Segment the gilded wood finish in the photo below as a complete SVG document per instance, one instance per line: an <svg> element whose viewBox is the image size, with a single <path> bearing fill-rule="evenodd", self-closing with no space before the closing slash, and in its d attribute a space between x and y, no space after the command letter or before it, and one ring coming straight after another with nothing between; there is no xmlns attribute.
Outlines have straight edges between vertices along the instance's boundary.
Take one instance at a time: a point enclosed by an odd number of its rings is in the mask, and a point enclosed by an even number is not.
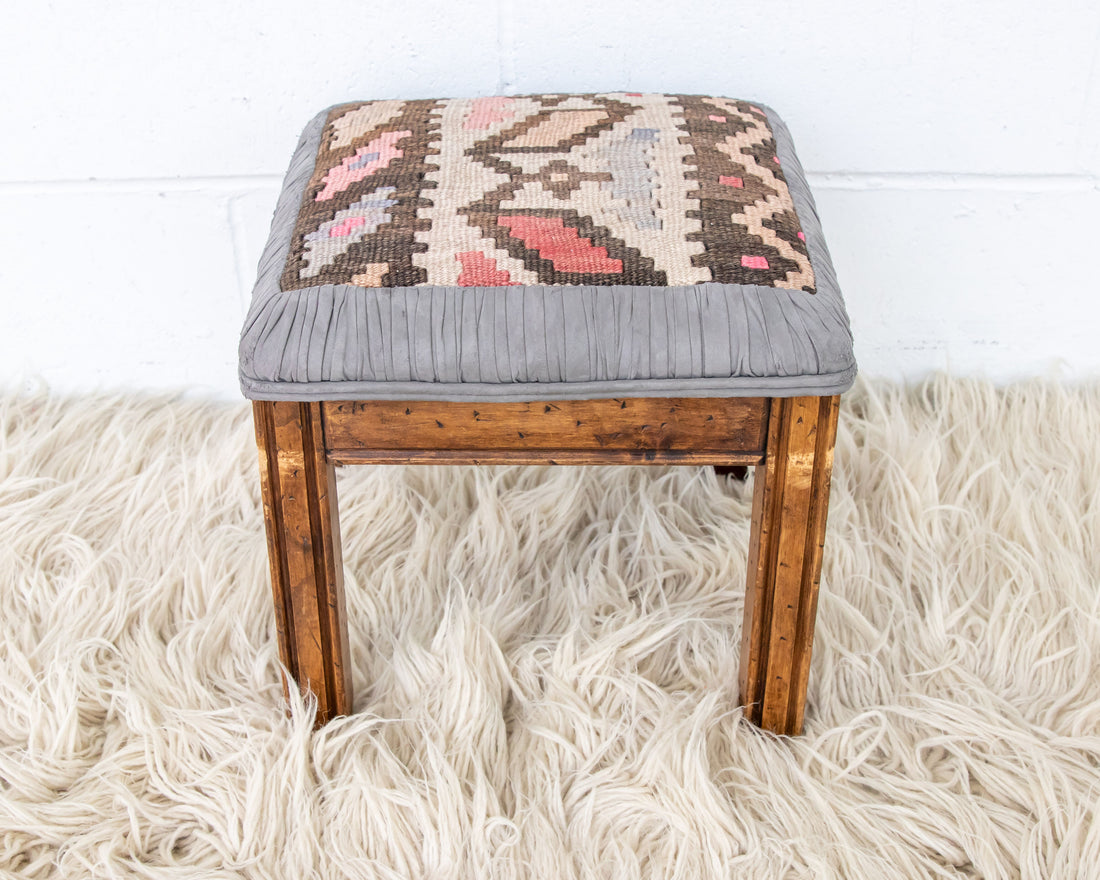
<svg viewBox="0 0 1100 880"><path fill-rule="evenodd" d="M253 408L260 462L261 482L280 652L282 661L303 691L312 691L318 700L318 724L350 711L352 695L348 659L348 640L334 468L325 458L319 404L312 403L256 401Z"/></svg>
<svg viewBox="0 0 1100 880"><path fill-rule="evenodd" d="M793 735L801 732L812 645L839 400L835 397L776 398L772 402L766 457L756 470L740 667L740 698L755 723L776 733Z"/></svg>
<svg viewBox="0 0 1100 880"><path fill-rule="evenodd" d="M516 403L498 402L485 403L392 401L322 403L328 458L336 463L461 463L608 464L617 463L750 465L762 461L767 429L767 400L763 398L627 398Z"/></svg>

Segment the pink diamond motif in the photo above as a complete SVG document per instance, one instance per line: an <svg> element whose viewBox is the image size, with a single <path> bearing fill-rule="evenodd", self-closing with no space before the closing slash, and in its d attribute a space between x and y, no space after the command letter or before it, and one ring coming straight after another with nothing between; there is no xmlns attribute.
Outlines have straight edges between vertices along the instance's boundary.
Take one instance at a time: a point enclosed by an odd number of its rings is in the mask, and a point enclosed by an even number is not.
<svg viewBox="0 0 1100 880"><path fill-rule="evenodd" d="M766 270L770 268L768 261L765 257L757 255L743 255L741 258L741 266L745 268L762 270Z"/></svg>
<svg viewBox="0 0 1100 880"><path fill-rule="evenodd" d="M741 177L723 175L719 177L719 183L728 186L736 188L743 188L744 184Z"/></svg>

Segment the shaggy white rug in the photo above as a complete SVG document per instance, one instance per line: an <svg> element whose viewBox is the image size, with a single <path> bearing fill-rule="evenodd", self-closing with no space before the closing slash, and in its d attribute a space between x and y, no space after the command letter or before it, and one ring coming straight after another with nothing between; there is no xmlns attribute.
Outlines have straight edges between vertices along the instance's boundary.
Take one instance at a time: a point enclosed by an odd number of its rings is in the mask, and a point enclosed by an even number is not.
<svg viewBox="0 0 1100 880"><path fill-rule="evenodd" d="M752 728L736 705L736 678L751 488L702 468L360 468L341 472L340 487L356 695L355 714L314 733L308 704L283 713L249 409L162 397L62 397L9 392L0 404L0 871L19 877L479 878L1100 877L1100 390L1031 383L1005 389L941 377L915 388L861 384L843 400L805 737L781 740Z"/></svg>

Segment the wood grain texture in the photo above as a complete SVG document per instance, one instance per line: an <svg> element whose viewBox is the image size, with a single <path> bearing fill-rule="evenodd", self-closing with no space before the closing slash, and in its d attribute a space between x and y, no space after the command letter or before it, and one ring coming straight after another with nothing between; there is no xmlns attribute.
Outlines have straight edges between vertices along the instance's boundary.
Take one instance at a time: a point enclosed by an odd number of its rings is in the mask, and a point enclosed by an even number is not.
<svg viewBox="0 0 1100 880"><path fill-rule="evenodd" d="M773 398L768 425L767 449L764 461L756 470L740 670L741 699L754 723L780 734L798 734L802 729L818 592L839 401L838 397Z"/></svg>
<svg viewBox="0 0 1100 880"><path fill-rule="evenodd" d="M570 464L755 464L761 460L767 431L765 398L625 398L522 403L427 401L322 402L328 459L338 463L392 462Z"/></svg>
<svg viewBox="0 0 1100 880"><path fill-rule="evenodd" d="M664 463L756 466L740 677L741 698L754 722L777 733L794 734L801 731L812 644L839 398L831 397L688 399L638 398L515 403L405 402L258 402L254 404L280 649L285 665L302 688L317 694L319 723L350 710L351 692L334 474L333 463L520 463L549 464Z"/></svg>
<svg viewBox="0 0 1100 880"><path fill-rule="evenodd" d="M348 658L348 641L334 469L325 457L319 404L312 403L256 401L254 409L270 567L281 658L303 692L310 691L318 698L318 724L350 711L352 694Z"/></svg>
<svg viewBox="0 0 1100 880"><path fill-rule="evenodd" d="M329 460L338 465L377 464L500 465L505 464L528 465L712 465L733 463L748 466L759 464L764 453L725 453L710 451L696 453L658 450L582 450L560 449L532 450L495 449L477 450L355 450L337 449L329 453Z"/></svg>

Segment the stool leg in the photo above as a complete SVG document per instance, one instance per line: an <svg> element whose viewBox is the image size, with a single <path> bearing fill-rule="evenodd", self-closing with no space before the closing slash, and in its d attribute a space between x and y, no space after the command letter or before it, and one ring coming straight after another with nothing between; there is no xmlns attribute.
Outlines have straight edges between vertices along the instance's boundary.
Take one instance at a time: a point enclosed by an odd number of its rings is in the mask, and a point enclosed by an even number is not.
<svg viewBox="0 0 1100 880"><path fill-rule="evenodd" d="M838 396L771 399L769 429L765 462L756 467L751 537L740 664L740 691L742 704L749 707L749 718L762 727L779 734L795 735L801 732L814 629L839 401Z"/></svg>
<svg viewBox="0 0 1100 880"><path fill-rule="evenodd" d="M352 699L347 628L334 468L325 458L319 403L255 401L254 410L270 567L281 660L302 690L312 692L318 701L317 724L323 724L333 717L350 712Z"/></svg>

